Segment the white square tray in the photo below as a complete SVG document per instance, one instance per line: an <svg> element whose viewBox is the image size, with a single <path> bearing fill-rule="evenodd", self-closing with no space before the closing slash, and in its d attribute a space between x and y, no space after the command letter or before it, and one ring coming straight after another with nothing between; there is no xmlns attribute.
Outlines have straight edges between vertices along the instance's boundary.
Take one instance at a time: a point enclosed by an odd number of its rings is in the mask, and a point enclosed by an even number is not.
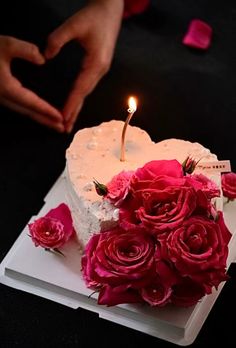
<svg viewBox="0 0 236 348"><path fill-rule="evenodd" d="M3 261L0 266L0 283L55 301L75 309L80 307L98 313L100 317L160 338L179 345L188 345L193 342L200 330L220 292L224 284L222 283L217 291L213 291L211 295L206 296L196 305L189 308L178 308L171 306L163 308L151 308L147 306L139 305L121 305L113 307L109 307L97 305L97 299L96 294L91 295L91 290L87 289L82 279L80 269L80 261L81 255L79 251L78 246L75 242L71 241L63 248L64 257L46 252L41 247L36 248L28 235L28 227L26 226L19 237L10 250ZM55 208L59 203L66 202L65 191L65 182L64 175L62 174L45 198L45 203L37 217L45 215L51 208ZM224 213L225 219L231 232L236 231L236 201L225 205ZM234 233L229 246L228 267L236 258L236 233ZM36 219L35 215L31 220Z"/></svg>

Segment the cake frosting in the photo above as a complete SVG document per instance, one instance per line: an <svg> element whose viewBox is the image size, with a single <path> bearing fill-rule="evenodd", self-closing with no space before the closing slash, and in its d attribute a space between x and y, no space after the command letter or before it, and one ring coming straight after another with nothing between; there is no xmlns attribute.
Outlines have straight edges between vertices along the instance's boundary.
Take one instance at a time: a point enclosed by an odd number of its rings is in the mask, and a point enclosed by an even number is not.
<svg viewBox="0 0 236 348"><path fill-rule="evenodd" d="M124 123L123 121L112 120L90 128L84 128L76 133L72 142L66 152L66 199L72 214L75 228L83 248L92 235L106 229L114 227L117 223L119 214L119 210L106 200L97 194L94 183L94 179L101 183L106 184L116 175L122 171L135 170L151 160L168 160L175 159L182 163L189 155L197 161L208 162L217 160L217 156L200 144L178 139L168 139L157 143L153 142L148 134L143 130L134 126L128 126L125 147L125 162L120 161L121 136ZM220 186L220 174L203 173L206 175ZM221 209L221 199L217 199L217 209ZM200 172L200 169L196 168L196 173Z"/></svg>

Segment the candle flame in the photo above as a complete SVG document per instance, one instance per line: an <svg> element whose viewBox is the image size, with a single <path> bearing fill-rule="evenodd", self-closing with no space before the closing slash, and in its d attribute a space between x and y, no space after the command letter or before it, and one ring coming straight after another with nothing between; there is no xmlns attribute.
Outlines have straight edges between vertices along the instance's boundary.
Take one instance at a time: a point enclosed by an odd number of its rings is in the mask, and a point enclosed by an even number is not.
<svg viewBox="0 0 236 348"><path fill-rule="evenodd" d="M128 115L125 122L122 133L121 142L121 150L120 161L125 161L125 136L127 127L131 119L137 108L137 103L136 98L135 98L131 96L128 100L128 104L129 108L127 109Z"/></svg>
<svg viewBox="0 0 236 348"><path fill-rule="evenodd" d="M129 106L128 111L130 113L134 113L137 109L137 102L135 97L131 96L130 98L129 96L128 103L128 108Z"/></svg>

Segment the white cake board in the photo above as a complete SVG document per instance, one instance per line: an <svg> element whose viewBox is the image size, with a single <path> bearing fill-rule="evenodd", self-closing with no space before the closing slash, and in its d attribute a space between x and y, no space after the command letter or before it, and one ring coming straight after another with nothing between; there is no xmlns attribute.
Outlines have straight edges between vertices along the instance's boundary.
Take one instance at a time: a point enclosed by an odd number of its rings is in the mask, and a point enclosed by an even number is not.
<svg viewBox="0 0 236 348"><path fill-rule="evenodd" d="M152 308L142 305L121 305L113 307L102 306L97 304L96 294L91 295L91 290L87 289L82 279L80 269L80 261L81 255L77 244L73 241L69 242L62 250L66 257L47 252L41 247L36 248L32 242L28 234L28 228L27 225L0 265L0 282L5 285L37 295L54 301L75 309L80 307L98 313L100 317L160 338L179 345L189 345L194 341L217 298L224 284L222 283L217 291L213 291L211 295L206 296L196 305L189 308L179 308L171 306L163 308ZM65 179L63 174L62 174L45 198L45 203L37 217L45 215L50 209L55 208L59 203L66 202L65 193ZM224 213L225 220L232 233L236 231L236 201L225 205ZM236 233L234 233L231 239L229 247L228 267L236 258ZM31 220L36 219L35 215Z"/></svg>

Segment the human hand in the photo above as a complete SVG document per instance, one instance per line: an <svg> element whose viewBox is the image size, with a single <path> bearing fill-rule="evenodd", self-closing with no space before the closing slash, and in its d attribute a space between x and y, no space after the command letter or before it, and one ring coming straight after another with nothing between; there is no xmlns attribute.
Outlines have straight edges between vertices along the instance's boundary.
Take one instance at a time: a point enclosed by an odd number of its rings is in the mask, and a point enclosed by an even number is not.
<svg viewBox="0 0 236 348"><path fill-rule="evenodd" d="M8 36L0 36L0 104L1 104L15 111L30 117L32 119L42 124L55 129L60 132L64 132L63 118L61 114L58 110L42 99L30 90L22 86L21 82L12 75L11 68L11 63L14 58L20 58L28 61L34 64L40 65L45 63L45 59L34 44Z"/></svg>
<svg viewBox="0 0 236 348"><path fill-rule="evenodd" d="M75 40L79 42L85 50L85 54L80 72L76 79L62 111L65 121L65 128L67 132L71 131L78 115L82 107L84 100L89 93L91 93L99 81L109 69L111 63L116 42L121 24L123 12L124 0L93 0L85 7L76 13L48 36L48 44L45 51L45 58L50 59L56 56L64 45L70 41Z"/></svg>

